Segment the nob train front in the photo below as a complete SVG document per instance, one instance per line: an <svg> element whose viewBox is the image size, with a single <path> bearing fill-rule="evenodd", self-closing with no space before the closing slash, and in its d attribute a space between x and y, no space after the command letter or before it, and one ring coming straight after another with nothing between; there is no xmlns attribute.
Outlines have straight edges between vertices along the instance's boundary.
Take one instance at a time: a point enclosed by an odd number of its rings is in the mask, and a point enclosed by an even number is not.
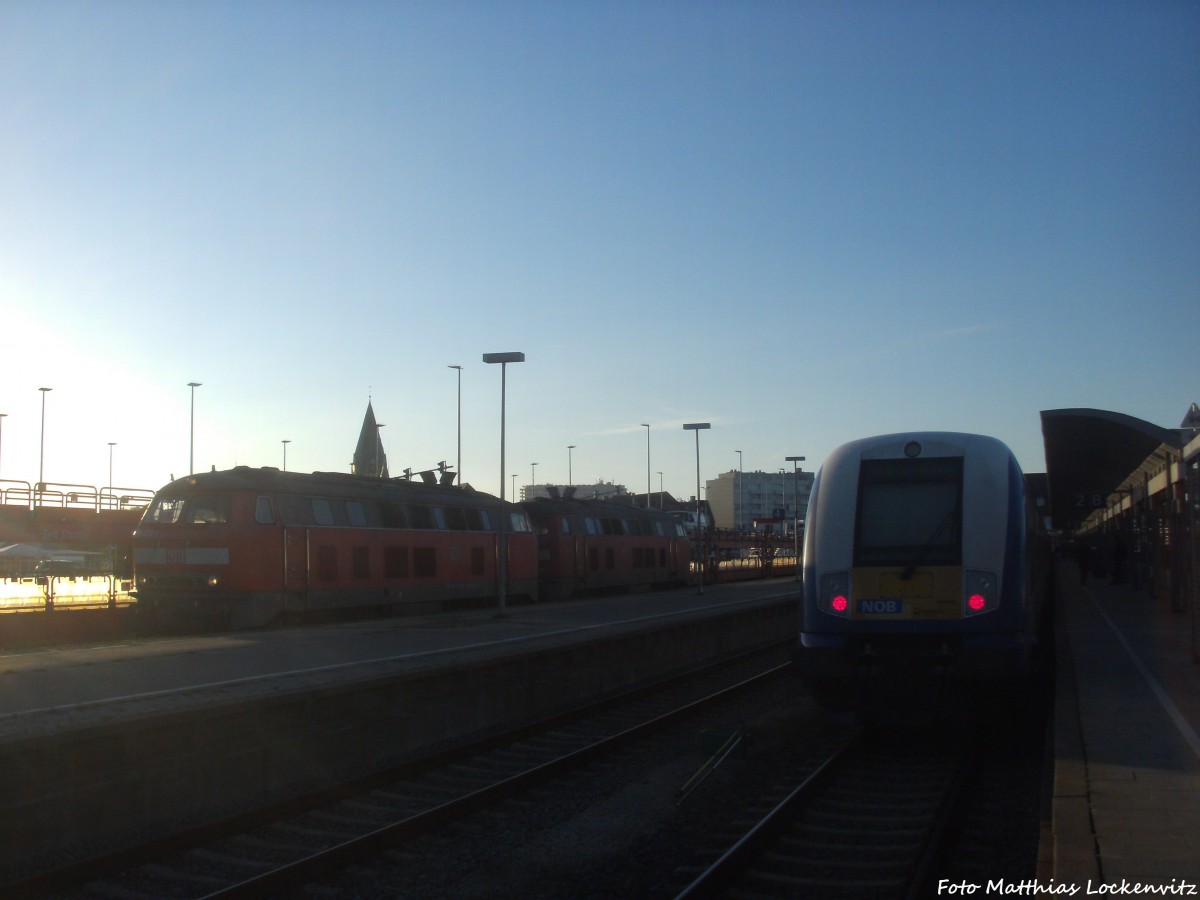
<svg viewBox="0 0 1200 900"><path fill-rule="evenodd" d="M842 709L911 700L919 704L949 685L1017 687L1027 681L1039 620L1040 580L1034 558L1027 550L1027 531L1035 526L1037 512L1026 502L1025 479L1011 451L1002 442L986 436L926 431L866 438L837 448L816 476L806 519L803 600L797 660L817 699L829 708Z"/></svg>

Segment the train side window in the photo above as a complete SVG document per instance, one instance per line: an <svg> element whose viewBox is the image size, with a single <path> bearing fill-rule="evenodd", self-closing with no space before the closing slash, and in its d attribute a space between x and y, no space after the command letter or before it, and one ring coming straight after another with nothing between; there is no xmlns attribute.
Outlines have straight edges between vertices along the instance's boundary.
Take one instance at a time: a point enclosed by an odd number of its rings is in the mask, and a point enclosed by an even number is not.
<svg viewBox="0 0 1200 900"><path fill-rule="evenodd" d="M481 523L481 529L485 531L497 531L497 525L493 523L493 520L490 514L487 510L478 510Z"/></svg>
<svg viewBox="0 0 1200 900"><path fill-rule="evenodd" d="M563 517L560 522L561 533L567 535L572 533L571 523L567 517Z"/></svg>
<svg viewBox="0 0 1200 900"><path fill-rule="evenodd" d="M481 518L481 511L475 508L468 508L463 511L465 517L467 529L473 531L481 531L486 529Z"/></svg>
<svg viewBox="0 0 1200 900"><path fill-rule="evenodd" d="M463 509L459 507L447 507L437 510L443 514L444 527L457 531L467 530L467 525L465 513Z"/></svg>
<svg viewBox="0 0 1200 900"><path fill-rule="evenodd" d="M305 498L293 495L279 495L276 501L278 508L281 522L285 525L296 526L312 525L314 522L311 504Z"/></svg>
<svg viewBox="0 0 1200 900"><path fill-rule="evenodd" d="M413 505L408 508L409 519L411 527L415 529L433 529L439 527L435 522L431 507L423 505Z"/></svg>
<svg viewBox="0 0 1200 900"><path fill-rule="evenodd" d="M328 500L321 498L312 498L310 502L314 521L316 525L331 526L334 524L334 517L332 508Z"/></svg>
<svg viewBox="0 0 1200 900"><path fill-rule="evenodd" d="M255 521L260 524L271 525L275 524L275 514L272 502L270 497L261 495L256 498L255 515Z"/></svg>
<svg viewBox="0 0 1200 900"><path fill-rule="evenodd" d="M533 530L525 512L512 512L510 517L512 525L512 529L514 533L529 533Z"/></svg>
<svg viewBox="0 0 1200 900"><path fill-rule="evenodd" d="M187 506L186 521L191 524L226 524L231 520L232 499L231 495L221 495L203 495L193 498Z"/></svg>
<svg viewBox="0 0 1200 900"><path fill-rule="evenodd" d="M362 503L357 501L346 501L346 508L347 517L351 526L362 527L367 526L367 517Z"/></svg>
<svg viewBox="0 0 1200 900"><path fill-rule="evenodd" d="M404 529L409 527L409 519L406 508L402 504L385 502L379 505L379 516L381 525L386 528Z"/></svg>
<svg viewBox="0 0 1200 900"><path fill-rule="evenodd" d="M384 548L384 577L389 578L407 578L409 569L408 560L408 548L401 546L389 546Z"/></svg>
<svg viewBox="0 0 1200 900"><path fill-rule="evenodd" d="M601 532L599 522L595 517L587 517L586 519L587 533L591 535L599 535Z"/></svg>

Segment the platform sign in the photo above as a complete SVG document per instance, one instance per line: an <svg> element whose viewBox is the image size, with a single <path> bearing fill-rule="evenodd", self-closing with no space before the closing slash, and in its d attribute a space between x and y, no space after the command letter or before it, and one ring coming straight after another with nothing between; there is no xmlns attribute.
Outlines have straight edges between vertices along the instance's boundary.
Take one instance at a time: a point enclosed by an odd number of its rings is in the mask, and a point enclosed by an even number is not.
<svg viewBox="0 0 1200 900"><path fill-rule="evenodd" d="M1078 492L1073 494L1072 505L1074 509L1105 509L1107 506L1107 494L1099 492Z"/></svg>

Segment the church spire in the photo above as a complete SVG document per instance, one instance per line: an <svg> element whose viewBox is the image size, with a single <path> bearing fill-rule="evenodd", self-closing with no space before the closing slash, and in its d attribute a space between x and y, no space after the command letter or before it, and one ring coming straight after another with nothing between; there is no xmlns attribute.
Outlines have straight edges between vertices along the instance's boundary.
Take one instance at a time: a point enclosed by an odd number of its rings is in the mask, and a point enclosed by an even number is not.
<svg viewBox="0 0 1200 900"><path fill-rule="evenodd" d="M376 421L370 397L352 462L352 471L356 474L384 478L388 477L387 461L379 430L384 426Z"/></svg>

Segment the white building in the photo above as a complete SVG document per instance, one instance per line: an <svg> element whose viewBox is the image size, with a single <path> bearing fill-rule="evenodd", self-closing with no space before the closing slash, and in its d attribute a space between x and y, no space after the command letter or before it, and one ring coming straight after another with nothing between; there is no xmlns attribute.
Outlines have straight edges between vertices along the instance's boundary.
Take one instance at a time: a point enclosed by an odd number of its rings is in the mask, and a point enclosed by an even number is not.
<svg viewBox="0 0 1200 900"><path fill-rule="evenodd" d="M785 471L773 472L741 472L733 470L706 481L706 496L718 529L751 530L756 519L778 519L787 521L786 530L790 532L793 519L804 519L814 478L814 473Z"/></svg>

